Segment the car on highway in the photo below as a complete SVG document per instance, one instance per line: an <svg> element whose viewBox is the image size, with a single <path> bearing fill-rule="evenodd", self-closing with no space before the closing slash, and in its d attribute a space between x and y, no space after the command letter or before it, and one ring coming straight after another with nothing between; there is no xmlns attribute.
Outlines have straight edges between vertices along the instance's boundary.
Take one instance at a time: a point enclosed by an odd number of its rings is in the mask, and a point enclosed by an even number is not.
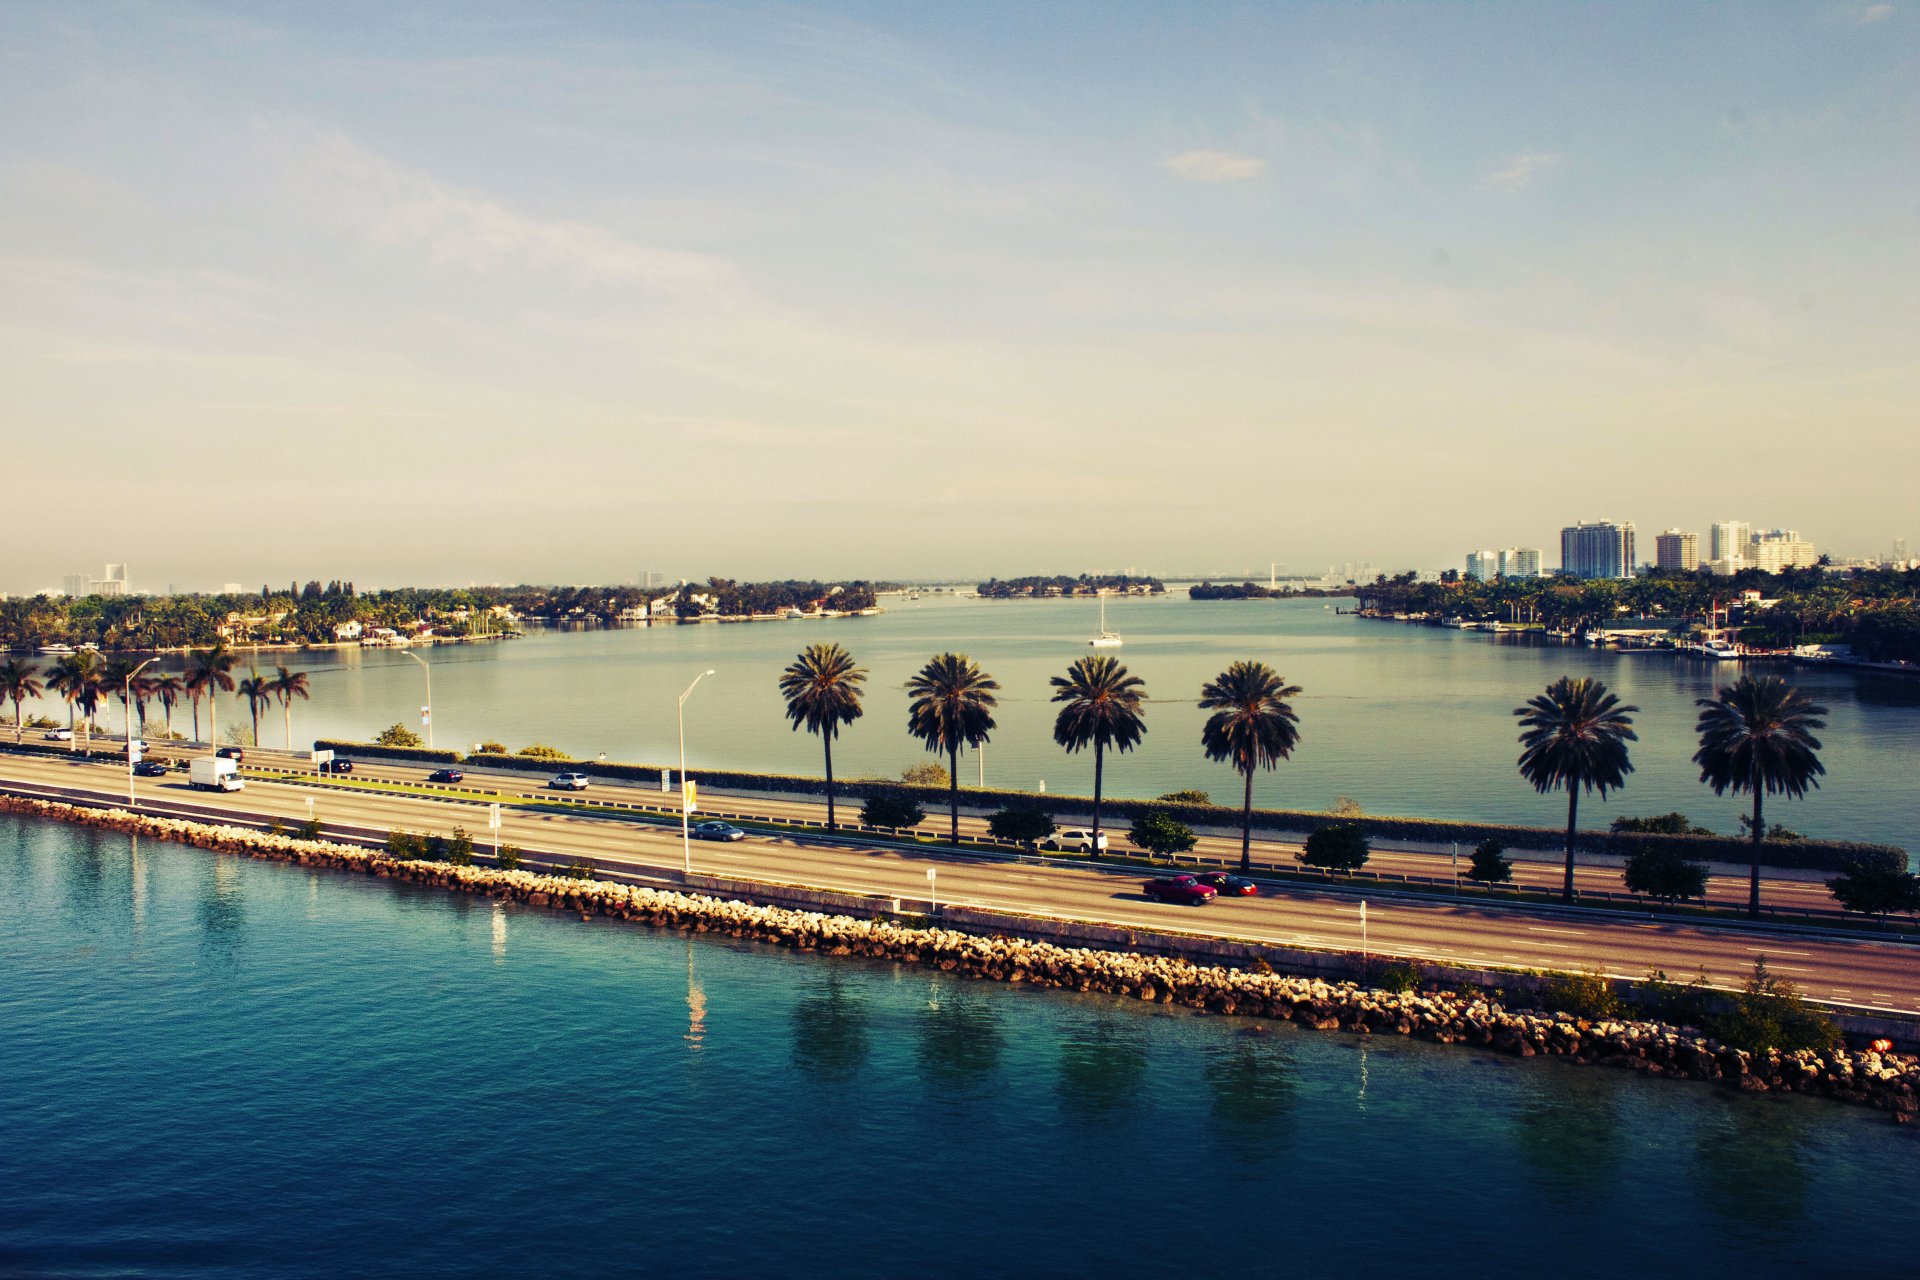
<svg viewBox="0 0 1920 1280"><path fill-rule="evenodd" d="M464 772L458 769L445 768L434 771L428 775L427 781L431 783L439 783L452 784L461 782L464 778Z"/></svg>
<svg viewBox="0 0 1920 1280"><path fill-rule="evenodd" d="M731 842L745 839L746 833L741 829L723 821L709 820L696 824L691 830L691 836L704 840Z"/></svg>
<svg viewBox="0 0 1920 1280"><path fill-rule="evenodd" d="M164 777L169 771L168 765L164 762L157 760L143 760L134 765L132 771L138 777Z"/></svg>
<svg viewBox="0 0 1920 1280"><path fill-rule="evenodd" d="M1091 829L1065 828L1056 832L1041 842L1040 848L1045 850L1090 853L1094 851L1096 841ZM1098 835L1097 846L1099 851L1106 852L1109 847L1107 834L1103 831Z"/></svg>
<svg viewBox="0 0 1920 1280"><path fill-rule="evenodd" d="M1255 896L1260 891L1257 883L1245 877L1221 871L1195 873L1194 877L1199 883L1214 888L1221 896Z"/></svg>
<svg viewBox="0 0 1920 1280"><path fill-rule="evenodd" d="M237 765L244 760L244 750L237 746L225 746L219 748L215 754L216 758L233 760Z"/></svg>
<svg viewBox="0 0 1920 1280"><path fill-rule="evenodd" d="M44 735L44 739L48 741L67 742L73 740L74 734L70 728L56 728L48 731Z"/></svg>
<svg viewBox="0 0 1920 1280"><path fill-rule="evenodd" d="M130 750L137 753L144 754L150 749L149 744L143 739L136 738L125 744Z"/></svg>
<svg viewBox="0 0 1920 1280"><path fill-rule="evenodd" d="M565 771L555 775L548 784L549 789L556 789L577 791L587 789L589 782L588 774L578 771Z"/></svg>
<svg viewBox="0 0 1920 1280"><path fill-rule="evenodd" d="M1193 874L1182 874L1151 879L1144 883L1144 893L1150 898L1160 901L1193 906L1203 905L1213 900L1217 892L1213 887L1202 883Z"/></svg>
<svg viewBox="0 0 1920 1280"><path fill-rule="evenodd" d="M336 759L324 762L319 767L319 771L323 774L335 774L344 775L353 773L353 763L350 759Z"/></svg>

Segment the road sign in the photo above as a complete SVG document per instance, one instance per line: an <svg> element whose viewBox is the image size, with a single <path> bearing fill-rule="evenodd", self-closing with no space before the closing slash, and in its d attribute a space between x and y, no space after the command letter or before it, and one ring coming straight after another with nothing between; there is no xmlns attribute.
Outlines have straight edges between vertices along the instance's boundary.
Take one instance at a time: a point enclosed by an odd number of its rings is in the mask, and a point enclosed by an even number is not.
<svg viewBox="0 0 1920 1280"><path fill-rule="evenodd" d="M334 751L330 749L315 749L310 754L313 763L325 765L332 763L335 757Z"/></svg>
<svg viewBox="0 0 1920 1280"><path fill-rule="evenodd" d="M489 804L489 817L488 824L490 829L497 831L501 828L501 809L498 803Z"/></svg>

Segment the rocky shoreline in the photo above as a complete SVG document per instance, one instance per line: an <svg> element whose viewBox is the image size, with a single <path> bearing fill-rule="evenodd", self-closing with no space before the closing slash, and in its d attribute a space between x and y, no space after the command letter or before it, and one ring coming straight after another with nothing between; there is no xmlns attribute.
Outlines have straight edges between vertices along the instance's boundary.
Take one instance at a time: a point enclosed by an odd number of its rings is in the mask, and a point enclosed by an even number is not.
<svg viewBox="0 0 1920 1280"><path fill-rule="evenodd" d="M222 853L258 857L481 895L532 907L760 941L833 956L861 956L929 967L982 979L1101 993L1220 1014L1297 1022L1312 1029L1369 1035L1403 1035L1525 1057L1548 1055L1669 1080L1710 1082L1741 1091L1814 1094L1885 1111L1898 1123L1910 1123L1920 1108L1920 1057L1850 1049L1752 1053L1684 1029L1652 1021L1602 1020L1507 1007L1483 994L1428 989L1404 993L1249 969L1197 965L1182 959L970 933L885 919L864 919L523 870L395 859L380 852L324 840L303 840L259 830L8 796L0 798L0 810L141 835Z"/></svg>

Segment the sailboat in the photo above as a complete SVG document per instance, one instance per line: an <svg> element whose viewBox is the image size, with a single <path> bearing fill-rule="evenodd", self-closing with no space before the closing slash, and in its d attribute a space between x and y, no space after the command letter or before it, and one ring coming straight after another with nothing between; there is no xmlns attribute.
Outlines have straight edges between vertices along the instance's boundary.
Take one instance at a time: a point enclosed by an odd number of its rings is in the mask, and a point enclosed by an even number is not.
<svg viewBox="0 0 1920 1280"><path fill-rule="evenodd" d="M1104 592L1099 592L1100 610L1100 630L1098 635L1088 641L1089 645L1096 648L1105 648L1120 647L1123 642L1119 635L1107 629L1104 610Z"/></svg>

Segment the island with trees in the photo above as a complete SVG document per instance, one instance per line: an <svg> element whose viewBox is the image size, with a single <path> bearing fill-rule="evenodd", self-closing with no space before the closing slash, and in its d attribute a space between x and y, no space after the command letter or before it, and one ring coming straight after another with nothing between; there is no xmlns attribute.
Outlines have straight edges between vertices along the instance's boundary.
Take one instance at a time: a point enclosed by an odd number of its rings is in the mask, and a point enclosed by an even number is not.
<svg viewBox="0 0 1920 1280"><path fill-rule="evenodd" d="M1164 594L1167 589L1160 579L1119 574L1097 575L1076 575L1033 576L1004 580L994 578L978 584L976 590L980 598L1007 599L1090 597L1102 594L1142 596Z"/></svg>

